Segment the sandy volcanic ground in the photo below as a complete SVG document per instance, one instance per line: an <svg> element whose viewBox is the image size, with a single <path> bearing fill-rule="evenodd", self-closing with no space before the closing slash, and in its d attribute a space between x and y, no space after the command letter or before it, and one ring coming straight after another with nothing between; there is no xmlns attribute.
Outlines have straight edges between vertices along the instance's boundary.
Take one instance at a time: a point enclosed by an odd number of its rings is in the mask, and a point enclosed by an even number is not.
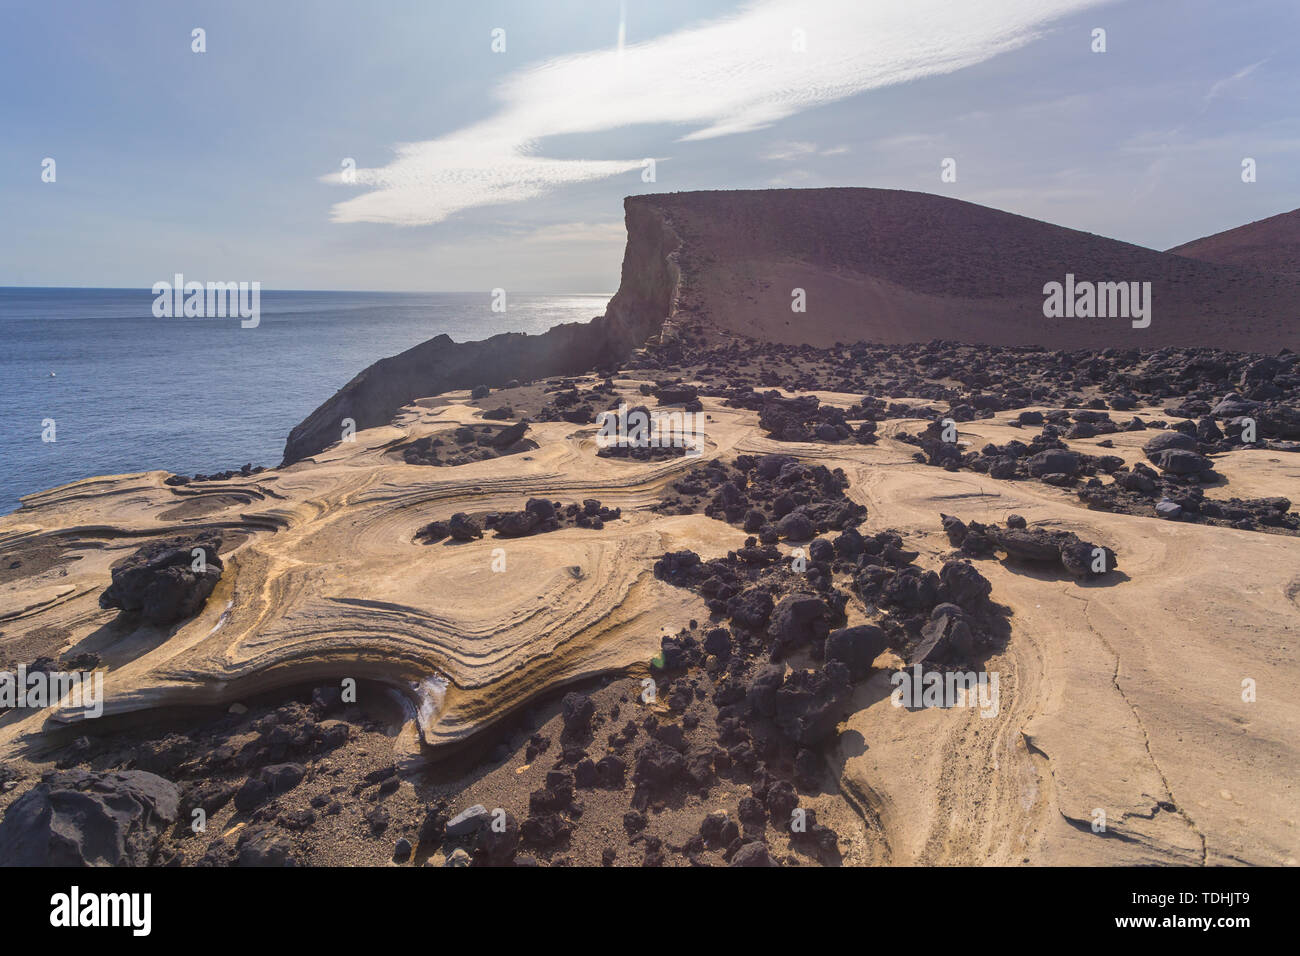
<svg viewBox="0 0 1300 956"><path fill-rule="evenodd" d="M404 464L397 446L481 416L463 392L410 406L392 426L369 429L294 467L229 480L168 487L161 472L90 479L27 498L22 511L0 519L0 549L25 559L0 582L0 650L13 663L90 651L107 667L105 717L73 732L111 733L115 718L188 705L225 705L276 689L353 677L399 686L422 715L389 741L399 759L474 748L474 736L568 685L604 674L635 687L666 633L710 616L697 593L656 580L650 566L663 552L690 549L709 559L741 546L745 534L703 514L666 516L651 511L667 484L700 459L680 458L652 463L597 458L596 427L540 422L529 429L537 450L448 469ZM846 470L850 497L869 508L863 532L894 529L935 569L950 550L938 513L992 523L1020 513L1034 526L1067 528L1118 553L1121 571L1091 583L990 558L975 565L993 583L992 600L1011 609L1012 640L985 665L1000 676L1000 707L992 718L968 708L910 710L890 705L890 651L856 694L831 755L840 790L812 803L838 831L846 864L1296 864L1300 709L1292 690L1300 679L1300 538L1090 511L1068 490L930 467L913 461L914 447L890 437L926 422L882 421L876 446L772 442L757 427L757 414L704 397L709 458L776 451ZM223 532L225 572L199 615L171 628L129 627L98 605L112 563L152 538L202 529ZM566 502L594 497L623 514L600 529L569 528L525 538L426 544L414 540L417 528L455 513L519 509L533 495ZM1229 483L1211 494L1300 497L1300 464L1292 455L1224 454L1215 465ZM76 710L11 711L0 718L0 760L39 770ZM961 426L960 438L975 447L1020 436L1006 413ZM1140 461L1143 432L1113 434L1116 455ZM615 380L631 406L643 402L634 379ZM860 397L819 392L823 401L847 407ZM850 623L869 619L870 609L850 603ZM1241 699L1247 678L1258 685L1257 701ZM1091 829L1099 811L1105 814L1105 834ZM1070 445L1094 453L1093 440ZM426 680L447 684L441 697Z"/></svg>

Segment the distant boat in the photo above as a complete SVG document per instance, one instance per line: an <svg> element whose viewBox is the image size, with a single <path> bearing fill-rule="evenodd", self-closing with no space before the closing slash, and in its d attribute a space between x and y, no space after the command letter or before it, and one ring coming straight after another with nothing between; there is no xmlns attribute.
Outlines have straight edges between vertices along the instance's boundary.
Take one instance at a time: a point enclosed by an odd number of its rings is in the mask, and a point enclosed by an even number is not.
<svg viewBox="0 0 1300 956"><path fill-rule="evenodd" d="M50 373L50 377L56 377L56 376L55 372L51 371Z"/></svg>

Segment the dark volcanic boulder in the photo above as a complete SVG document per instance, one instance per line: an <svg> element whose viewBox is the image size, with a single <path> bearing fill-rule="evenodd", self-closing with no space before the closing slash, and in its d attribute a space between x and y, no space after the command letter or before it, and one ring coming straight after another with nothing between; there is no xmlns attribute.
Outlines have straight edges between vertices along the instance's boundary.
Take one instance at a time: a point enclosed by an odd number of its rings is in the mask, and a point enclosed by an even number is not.
<svg viewBox="0 0 1300 956"><path fill-rule="evenodd" d="M792 456L779 454L768 454L758 459L756 465L756 472L760 478L773 479L777 477L786 466L797 462Z"/></svg>
<svg viewBox="0 0 1300 956"><path fill-rule="evenodd" d="M682 404L693 401L698 397L698 391L694 385L680 384L666 384L660 385L654 389L653 393L661 405Z"/></svg>
<svg viewBox="0 0 1300 956"><path fill-rule="evenodd" d="M774 660L790 650L809 642L825 638L829 630L828 622L831 615L830 610L821 599L811 594L799 592L784 597L776 606L771 615L768 632L772 640L771 654Z"/></svg>
<svg viewBox="0 0 1300 956"><path fill-rule="evenodd" d="M240 837L237 843L237 857L234 865L242 867L289 867L295 865L292 855L292 845L288 837L271 826L263 825L245 831Z"/></svg>
<svg viewBox="0 0 1300 956"><path fill-rule="evenodd" d="M562 703L563 735L570 738L581 738L588 730L595 712L594 704L588 695L577 692L570 692L564 696Z"/></svg>
<svg viewBox="0 0 1300 956"><path fill-rule="evenodd" d="M797 542L806 541L815 535L815 528L812 522L803 511L797 510L785 515L777 524L777 530L779 535L787 540Z"/></svg>
<svg viewBox="0 0 1300 956"><path fill-rule="evenodd" d="M1157 488L1157 473L1139 461L1130 472L1116 472L1115 480L1116 484L1127 490L1146 495L1153 494Z"/></svg>
<svg viewBox="0 0 1300 956"><path fill-rule="evenodd" d="M305 778L306 770L302 764L294 763L283 763L269 766L262 769L260 776L267 784L272 796L279 796L294 788Z"/></svg>
<svg viewBox="0 0 1300 956"><path fill-rule="evenodd" d="M510 447L523 438L529 427L527 422L519 422L503 429L493 437L491 443L494 448L502 449Z"/></svg>
<svg viewBox="0 0 1300 956"><path fill-rule="evenodd" d="M919 610L933 606L937 599L942 583L938 575L932 571L927 571L913 565L902 568L885 582L880 592L880 603L913 610Z"/></svg>
<svg viewBox="0 0 1300 956"><path fill-rule="evenodd" d="M1195 437L1180 431L1170 429L1161 432L1146 442L1143 446L1143 451L1150 460L1157 461L1157 457L1161 452L1172 449L1196 452L1199 446Z"/></svg>
<svg viewBox="0 0 1300 956"><path fill-rule="evenodd" d="M556 813L545 813L531 816L520 825L520 841L524 846L546 848L558 846L568 839L572 831L572 826Z"/></svg>
<svg viewBox="0 0 1300 956"><path fill-rule="evenodd" d="M992 460L989 464L989 468L988 473L991 478L1002 480L1013 478L1017 475L1017 464L1015 459L1007 456L1002 456Z"/></svg>
<svg viewBox="0 0 1300 956"><path fill-rule="evenodd" d="M773 609L773 601L771 595L761 587L755 586L747 589L734 599L729 609L733 623L752 630L757 630L763 627L768 621Z"/></svg>
<svg viewBox="0 0 1300 956"><path fill-rule="evenodd" d="M430 544L441 541L450 536L450 530L446 521L434 521L420 528L415 534L415 538Z"/></svg>
<svg viewBox="0 0 1300 956"><path fill-rule="evenodd" d="M447 526L451 537L460 541L466 541L481 538L483 533L481 528L475 520L465 513L456 513L449 519Z"/></svg>
<svg viewBox="0 0 1300 956"><path fill-rule="evenodd" d="M1168 499L1162 499L1155 505L1155 513L1158 518L1169 520L1177 520L1183 516L1183 508L1178 504Z"/></svg>
<svg viewBox="0 0 1300 956"><path fill-rule="evenodd" d="M1027 468L1030 475L1034 477L1039 477L1049 474L1064 474L1068 476L1074 476L1078 472L1081 462L1081 457L1078 453L1061 449L1048 449L1032 456L1027 463Z"/></svg>
<svg viewBox="0 0 1300 956"><path fill-rule="evenodd" d="M237 810L245 812L255 809L271 798L270 784L260 778L254 777L247 780L234 795L234 805Z"/></svg>
<svg viewBox="0 0 1300 956"><path fill-rule="evenodd" d="M1209 414L1216 418L1231 418L1245 416L1254 416L1260 403L1243 398L1237 393L1233 392L1227 394L1216 404L1212 407Z"/></svg>
<svg viewBox="0 0 1300 956"><path fill-rule="evenodd" d="M555 505L551 501L541 498L529 498L525 504L525 510L537 517L539 521L546 521L555 517ZM596 500L596 510L599 510L599 502Z"/></svg>
<svg viewBox="0 0 1300 956"><path fill-rule="evenodd" d="M1260 434L1267 438L1273 439L1292 440L1300 439L1300 409L1285 405L1278 405L1268 409L1266 414L1262 415L1258 423Z"/></svg>
<svg viewBox="0 0 1300 956"><path fill-rule="evenodd" d="M964 561L952 560L945 563L940 572L940 577L950 601L969 613L975 613L985 606L991 592L991 584L974 566Z"/></svg>
<svg viewBox="0 0 1300 956"><path fill-rule="evenodd" d="M779 866L772 857L766 845L760 842L752 842L743 845L735 854L729 865L733 867L774 867Z"/></svg>
<svg viewBox="0 0 1300 956"><path fill-rule="evenodd" d="M868 673L874 660L888 645L887 636L881 628L873 625L859 625L851 627L841 628L831 632L827 638L825 646L825 660L830 661L840 661L846 665L854 679L859 679Z"/></svg>
<svg viewBox="0 0 1300 956"><path fill-rule="evenodd" d="M209 531L193 537L174 538L146 545L114 565L111 570L111 584L100 596L100 607L139 612L143 620L162 626L192 616L201 608L221 576L223 565L218 553L221 543L221 537Z"/></svg>
<svg viewBox="0 0 1300 956"><path fill-rule="evenodd" d="M793 768L793 778L796 785L799 789L807 791L818 789L825 768L822 757L815 751L807 748L801 748L796 755Z"/></svg>
<svg viewBox="0 0 1300 956"><path fill-rule="evenodd" d="M669 746L657 740L652 740L637 751L633 780L639 786L655 788L665 788L670 786L682 776L686 765L681 753Z"/></svg>
<svg viewBox="0 0 1300 956"><path fill-rule="evenodd" d="M177 820L179 788L165 779L143 771L125 771L101 774L78 769L50 774L11 805L0 824L0 866L148 866L159 834Z"/></svg>
<svg viewBox="0 0 1300 956"><path fill-rule="evenodd" d="M795 671L788 675L775 696L775 723L793 742L807 746L817 745L835 732L851 687L851 676L847 665L837 661L828 661L821 671Z"/></svg>
<svg viewBox="0 0 1300 956"><path fill-rule="evenodd" d="M1095 545L1090 542L1076 540L1062 545L1060 552L1061 563L1069 572L1077 577L1091 577L1103 575L1117 569L1116 555L1111 549Z"/></svg>
<svg viewBox="0 0 1300 956"><path fill-rule="evenodd" d="M530 511L507 512L499 516L493 527L498 536L505 537L517 537L531 534L542 521L536 513Z"/></svg>
<svg viewBox="0 0 1300 956"><path fill-rule="evenodd" d="M1072 532L1037 528L1025 529L1011 529L989 528L989 534L997 547L1007 552L1009 558L1033 562L1059 563L1072 574L1078 577L1100 576L1116 569L1117 563L1115 553L1107 548L1082 540Z"/></svg>
<svg viewBox="0 0 1300 956"><path fill-rule="evenodd" d="M1194 451L1177 448L1167 448L1154 453L1151 458L1158 468L1167 473L1177 475L1188 475L1205 473L1212 470L1213 464L1205 457Z"/></svg>
<svg viewBox="0 0 1300 956"><path fill-rule="evenodd" d="M1007 529L989 528L989 534L997 547L1007 552L1008 556L1016 560L1055 562L1059 560L1060 548L1059 540L1054 533L1038 529Z"/></svg>
<svg viewBox="0 0 1300 956"><path fill-rule="evenodd" d="M724 627L716 627L710 629L705 635L703 646L707 653L724 658L730 655L732 640L730 631Z"/></svg>
<svg viewBox="0 0 1300 956"><path fill-rule="evenodd" d="M941 513L940 517L943 529L952 545L957 548L962 546L968 533L967 525L958 518Z"/></svg>
<svg viewBox="0 0 1300 956"><path fill-rule="evenodd" d="M482 854L489 865L496 866L504 866L512 862L521 840L521 826L512 814L505 812L501 817L493 819L492 823L478 831L475 844L476 851Z"/></svg>
<svg viewBox="0 0 1300 956"><path fill-rule="evenodd" d="M768 665L758 672L745 693L745 703L751 713L759 716L770 717L774 715L776 706L776 695L784 680L784 667L777 665Z"/></svg>
<svg viewBox="0 0 1300 956"><path fill-rule="evenodd" d="M973 646L973 636L965 614L960 608L952 604L939 604L932 613L930 621L922 629L920 642L914 650L909 660L910 666L941 661L953 654L963 655L969 653Z"/></svg>

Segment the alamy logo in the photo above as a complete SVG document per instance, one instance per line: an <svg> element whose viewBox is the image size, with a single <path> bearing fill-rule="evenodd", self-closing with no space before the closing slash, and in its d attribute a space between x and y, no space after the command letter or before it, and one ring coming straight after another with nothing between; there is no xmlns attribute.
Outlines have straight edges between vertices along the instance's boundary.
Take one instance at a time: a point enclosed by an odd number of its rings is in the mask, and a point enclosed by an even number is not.
<svg viewBox="0 0 1300 956"><path fill-rule="evenodd" d="M81 893L78 886L73 885L68 893L56 893L51 898L50 926L64 928L89 927L129 927L136 937L148 936L151 931L151 893Z"/></svg>
<svg viewBox="0 0 1300 956"><path fill-rule="evenodd" d="M155 297L153 315L159 318L185 317L210 318L239 317L243 328L256 328L260 322L260 282L186 282L182 274L174 274L174 282L155 282L151 290Z"/></svg>
<svg viewBox="0 0 1300 956"><path fill-rule="evenodd" d="M1053 281L1046 283L1043 288L1044 297L1043 316L1050 318L1129 318L1133 328L1146 329L1151 323L1152 301L1151 282L1076 282L1073 273L1067 273L1064 283Z"/></svg>
<svg viewBox="0 0 1300 956"><path fill-rule="evenodd" d="M31 708L38 709L58 705L83 709L82 717L93 718L101 717L103 710L103 672L48 672L40 670L28 671L25 665L19 665L16 672L0 671L0 707L19 709Z"/></svg>
<svg viewBox="0 0 1300 956"><path fill-rule="evenodd" d="M956 672L924 671L918 663L909 671L900 669L890 677L895 689L891 694L891 702L895 707L918 708L939 708L978 707L982 718L996 717L1000 709L999 672Z"/></svg>

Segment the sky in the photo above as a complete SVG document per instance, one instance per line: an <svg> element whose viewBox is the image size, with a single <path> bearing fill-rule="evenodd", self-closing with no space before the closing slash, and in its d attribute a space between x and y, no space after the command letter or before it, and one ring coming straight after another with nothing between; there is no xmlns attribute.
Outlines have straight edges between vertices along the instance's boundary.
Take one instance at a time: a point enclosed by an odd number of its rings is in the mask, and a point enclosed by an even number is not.
<svg viewBox="0 0 1300 956"><path fill-rule="evenodd" d="M1160 249L1300 206L1300 4L1292 0L761 0L556 0L462 4L441 0L180 3L118 0L114 2L0 2L0 285L148 287L179 272L198 281L259 281L265 289L613 292L624 247L623 196L684 190L872 186L938 193ZM1255 160L1256 181L1241 181L1245 158ZM941 177L946 159L955 160L955 182Z"/></svg>

